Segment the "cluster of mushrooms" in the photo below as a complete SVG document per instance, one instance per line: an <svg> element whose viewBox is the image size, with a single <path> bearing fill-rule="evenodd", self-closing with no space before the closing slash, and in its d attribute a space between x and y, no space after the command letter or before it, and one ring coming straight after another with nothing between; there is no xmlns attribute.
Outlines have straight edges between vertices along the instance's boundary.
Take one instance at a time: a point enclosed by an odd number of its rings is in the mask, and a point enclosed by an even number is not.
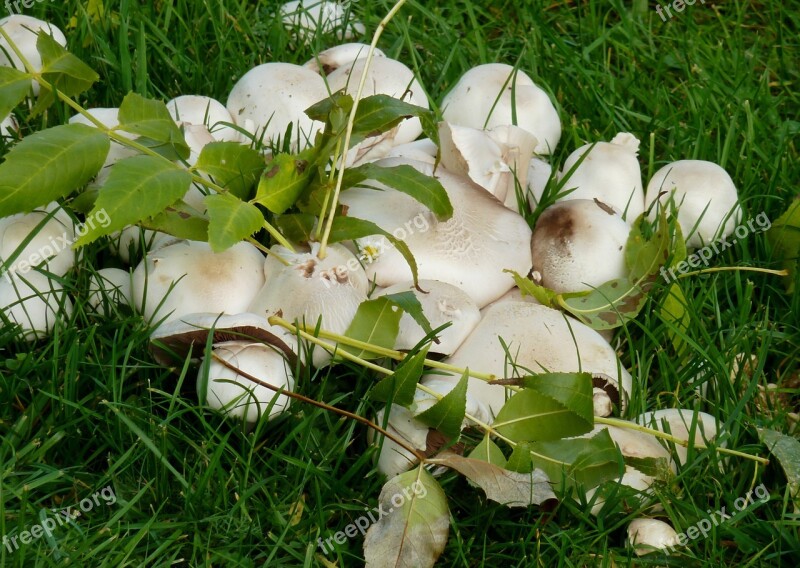
<svg viewBox="0 0 800 568"><path fill-rule="evenodd" d="M295 389L295 363L319 368L340 361L326 349L311 347L291 332L268 323L271 315L342 335L364 300L402 291L415 293L433 327L449 324L429 350L454 366L504 376L509 370L508 351L518 366L534 371L587 372L603 378L595 389L595 415L623 414L634 383L605 335L520 293L506 269L528 276L557 292L584 291L625 275L625 248L631 224L657 200L674 204L687 247L697 247L732 233L741 216L735 184L721 166L702 160L679 160L659 169L644 190L638 158L639 140L629 132L575 149L556 173L548 159L561 139L561 121L550 95L521 70L495 62L467 70L441 101L440 147L423 138L419 119L407 119L386 134L365 140L347 153L346 164L408 165L438 178L450 197L455 214L443 222L409 196L370 180L341 194L349 215L371 221L405 241L419 265L419 288L414 286L408 264L384 236L331 245L321 259L318 244L293 252L275 245L269 258L246 241L218 254L209 245L130 227L116 237L111 246L125 264L143 253L144 258L129 270L102 268L93 275L88 303L102 314L113 314L113 302L127 304L153 325L152 340L158 358L181 345L197 347L198 354L209 340L215 357L199 367L198 394L210 407L248 422L277 416L290 408L290 398L247 380L221 361L286 391ZM225 104L201 95L183 95L166 103L192 150L187 164L193 165L204 145L213 141L251 142L241 128L258 140L274 139L293 125L295 149L301 150L323 125L308 118L303 110L341 89L354 96L369 46L347 42L328 49L304 65L275 62L255 66L235 83ZM0 307L5 318L19 325L28 340L44 337L69 316L72 304L60 283L75 264L76 251L55 241L73 242L75 220L55 203L41 210L0 219L0 258L15 258L0 281ZM363 95L385 94L428 108L428 97L410 68L376 50ZM715 417L691 410L670 409L642 414L632 420L701 444L718 435ZM606 427L625 457L662 459L674 472L687 451L632 429ZM305 11L297 1L284 7L283 18L300 39L316 26L340 23L342 6L324 1ZM11 16L0 21L31 62L41 64L34 46L40 28L65 45L65 36L54 26L26 16ZM466 412L490 424L506 400L505 387L470 378ZM424 453L429 431L408 408L388 407L388 430ZM533 231L519 212L522 198L535 210L549 182L561 180L572 169L565 188L574 190L543 211ZM671 545L668 524L638 523L630 536L638 554ZM391 477L412 467L416 457L389 439L382 440L377 468ZM409 314L403 314L396 349L411 350L426 334ZM655 478L628 465L620 483L647 494ZM421 383L444 396L461 376L439 372L424 376ZM92 183L101 192L109 166L135 152L113 142L104 169ZM117 124L117 108L94 108L89 112L110 128ZM193 187L184 201L203 212L203 193ZM14 118L6 117L0 126L2 136L16 136ZM7 49L0 49L0 65L20 66ZM429 407L436 399L419 392L416 411ZM46 273L19 269L23 262L46 269ZM598 515L604 500L597 498L591 511ZM20 252L17 248L36 228L37 232ZM49 245L55 251L30 261ZM78 114L70 121L91 124Z"/></svg>

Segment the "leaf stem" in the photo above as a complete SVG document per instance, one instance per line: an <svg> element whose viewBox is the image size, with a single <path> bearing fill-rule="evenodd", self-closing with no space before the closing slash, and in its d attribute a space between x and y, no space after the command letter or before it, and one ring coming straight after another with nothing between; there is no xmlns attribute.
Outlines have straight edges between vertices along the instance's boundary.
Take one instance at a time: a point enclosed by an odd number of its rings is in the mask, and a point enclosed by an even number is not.
<svg viewBox="0 0 800 568"><path fill-rule="evenodd" d="M742 266L744 267L719 267L707 268L695 271L680 274L677 278L685 278L691 276L707 273L711 273L729 271L756 272L770 274L780 276L787 276L789 271L785 269L779 270Z"/></svg>

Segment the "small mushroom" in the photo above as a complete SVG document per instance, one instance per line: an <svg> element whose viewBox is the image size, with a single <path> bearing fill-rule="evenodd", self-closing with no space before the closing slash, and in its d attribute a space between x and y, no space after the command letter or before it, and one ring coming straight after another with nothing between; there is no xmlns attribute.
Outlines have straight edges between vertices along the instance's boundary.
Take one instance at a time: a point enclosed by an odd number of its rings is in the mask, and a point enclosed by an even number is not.
<svg viewBox="0 0 800 568"><path fill-rule="evenodd" d="M598 199L614 208L630 225L644 212L644 192L642 184L641 171L637 158L640 142L632 133L618 133L610 142L599 142L593 145L588 143L574 151L566 160L559 176L561 181L582 157L583 160L565 182L564 190L574 190L561 200Z"/></svg>
<svg viewBox="0 0 800 568"><path fill-rule="evenodd" d="M0 310L4 319L21 326L23 339L30 341L46 337L51 334L57 322L63 323L71 317L73 306L63 287L58 281L51 279L39 272L33 271L21 275L6 272L0 279Z"/></svg>
<svg viewBox="0 0 800 568"><path fill-rule="evenodd" d="M494 63L475 66L466 72L442 101L443 117L448 123L480 129L490 129L500 126L516 125L530 132L538 141L534 151L539 154L551 154L555 149L561 136L561 127L558 113L546 92L536 85L532 79L522 71L505 64Z"/></svg>
<svg viewBox="0 0 800 568"><path fill-rule="evenodd" d="M41 71L43 63L36 46L39 32L44 31L53 38L55 42L65 47L67 43L65 35L59 28L52 24L33 17L19 14L13 14L0 20L0 25L35 71ZM0 36L0 66L12 67L25 72L22 61L4 38ZM38 96L40 87L38 83L33 80L32 85L34 95Z"/></svg>
<svg viewBox="0 0 800 568"><path fill-rule="evenodd" d="M647 518L639 518L631 522L628 528L628 542L638 557L654 552L672 547L678 544L678 536L676 531L668 524L660 520Z"/></svg>
<svg viewBox="0 0 800 568"><path fill-rule="evenodd" d="M612 280L623 277L627 274L625 251L630 228L624 220L611 208L598 200L581 199L555 203L544 211L539 218L533 232L531 245L533 268L540 273L543 285L559 293L590 290Z"/></svg>
<svg viewBox="0 0 800 568"><path fill-rule="evenodd" d="M117 268L105 268L99 270L90 277L88 303L96 312L103 316L108 316L114 311L108 309L112 305L131 305L132 290L131 273Z"/></svg>
<svg viewBox="0 0 800 568"><path fill-rule="evenodd" d="M461 344L480 321L480 312L476 304L465 292L450 284L433 280L420 280L419 285L426 293L419 292L412 282L397 284L381 290L375 297L410 291L419 300L424 314L434 330L447 323L452 324L437 335L439 343L431 343L429 352L446 355L453 353ZM411 350L425 337L426 333L409 313L403 313L395 346L399 350Z"/></svg>
<svg viewBox="0 0 800 568"><path fill-rule="evenodd" d="M731 235L740 221L742 213L738 200L738 193L733 181L727 172L720 166L711 162L700 160L680 160L667 165L656 172L647 187L645 206L649 208L658 199L664 208L670 199L674 199L674 203L678 210L678 221L688 247L697 248L710 243L717 238L724 238ZM651 211L656 212L657 207L653 207Z"/></svg>
<svg viewBox="0 0 800 568"><path fill-rule="evenodd" d="M690 431L694 422L692 443L696 445L704 445L716 438L718 434L718 429L716 419L707 413L685 409L662 409L641 414L634 420L638 423L662 432L666 432L679 439L688 442L690 441ZM687 448L676 444L675 449L679 463L685 464L688 452ZM668 442L662 442L665 446Z"/></svg>
<svg viewBox="0 0 800 568"><path fill-rule="evenodd" d="M39 265L57 276L64 276L75 264L75 252L71 248L75 238L75 228L72 220L57 203L53 202L47 206L29 213L11 215L0 219L0 261L4 261L16 254L14 261L4 269L13 272L26 273ZM30 238L29 242L19 250L25 240Z"/></svg>
<svg viewBox="0 0 800 568"><path fill-rule="evenodd" d="M345 43L322 51L302 66L319 74L327 76L340 67L345 66L359 59L366 58L369 51L370 46L362 43ZM373 58L378 57L385 57L385 55L381 50L376 48L373 52Z"/></svg>
<svg viewBox="0 0 800 568"><path fill-rule="evenodd" d="M349 39L357 35L363 35L366 31L364 25L357 21L347 21L348 14L344 5L335 2L323 0L296 0L285 3L280 9L280 13L284 26L301 42L308 43L314 38L317 32L324 34L334 33L343 39Z"/></svg>
<svg viewBox="0 0 800 568"><path fill-rule="evenodd" d="M175 121L180 124L204 127L215 141L241 142L242 138L240 133L229 125L235 122L226 107L218 101L210 97L194 95L183 95L170 100L166 105Z"/></svg>
<svg viewBox="0 0 800 568"><path fill-rule="evenodd" d="M305 114L305 110L314 104L328 97L328 92L325 82L321 76L308 69L293 64L273 62L260 65L250 70L239 79L232 89L227 101L226 107L237 125L247 130L258 140L263 136L265 143L284 137L288 126L292 124L292 148L302 149L313 143L316 132L325 126L322 123L311 119Z"/></svg>

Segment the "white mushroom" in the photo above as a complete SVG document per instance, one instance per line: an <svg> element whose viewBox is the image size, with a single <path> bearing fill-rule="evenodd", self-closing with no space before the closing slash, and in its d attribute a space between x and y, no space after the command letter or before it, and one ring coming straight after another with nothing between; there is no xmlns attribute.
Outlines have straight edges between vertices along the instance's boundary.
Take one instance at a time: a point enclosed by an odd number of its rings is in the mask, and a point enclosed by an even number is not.
<svg viewBox="0 0 800 568"><path fill-rule="evenodd" d="M428 426L415 419L413 413L410 409L394 404L389 408L389 419L386 423L386 430L391 434L403 440L410 446L424 453L427 446ZM378 460L378 469L390 479L395 476L411 468L417 461L416 456L391 439L384 436ZM381 425L385 424L385 410L381 409L376 416L375 423Z"/></svg>
<svg viewBox="0 0 800 568"><path fill-rule="evenodd" d="M204 126L213 139L217 141L242 142L242 138L240 133L227 124L235 123L227 108L220 102L210 97L194 95L183 95L170 100L166 105L176 122L183 125Z"/></svg>
<svg viewBox="0 0 800 568"><path fill-rule="evenodd" d="M131 305L132 290L131 273L117 268L105 268L99 270L90 277L88 303L97 313L106 317L114 311L107 309L112 305Z"/></svg>
<svg viewBox="0 0 800 568"><path fill-rule="evenodd" d="M410 282L393 285L380 291L375 297L411 291L419 301L425 315L434 329L451 322L451 325L438 334L439 343L431 343L429 352L448 355L454 352L480 321L480 312L476 304L465 292L450 284L432 280L420 280L419 285L427 293L422 293ZM400 350L410 350L424 338L426 333L408 312L401 316L399 332L394 348Z"/></svg>
<svg viewBox="0 0 800 568"><path fill-rule="evenodd" d="M23 274L28 273L33 267L40 266L59 277L65 274L75 265L75 252L71 248L75 238L75 229L72 219L54 202L45 207L26 214L17 214L0 219L0 262L10 258L16 253L16 258L6 270ZM33 235L34 235L22 249L18 250L24 241ZM54 209L55 213L46 221L45 220ZM37 227L42 223L44 223L38 230Z"/></svg>
<svg viewBox="0 0 800 568"><path fill-rule="evenodd" d="M317 31L322 34L334 33L343 39L349 39L356 35L363 35L366 31L364 26L359 21L347 20L347 12L345 6L335 2L323 0L296 0L285 3L281 8L280 14L285 27L301 41L307 43L313 39Z"/></svg>
<svg viewBox="0 0 800 568"><path fill-rule="evenodd" d="M72 304L61 284L36 271L32 271L24 274L4 273L0 281L0 309L4 319L20 325L25 340L30 341L46 337L51 334L57 322L65 322L72 315Z"/></svg>
<svg viewBox="0 0 800 568"><path fill-rule="evenodd" d="M717 238L724 238L730 236L740 221L742 212L738 200L738 193L733 181L727 172L718 165L711 162L699 160L680 160L667 165L656 172L648 185L646 195L646 208L658 199L664 208L671 197L678 209L678 220L687 245L694 248L701 247Z"/></svg>
<svg viewBox="0 0 800 568"><path fill-rule="evenodd" d="M547 185L553 174L552 166L547 162L535 156L530 160L527 176L527 200L530 207L533 210L537 208L541 200Z"/></svg>
<svg viewBox="0 0 800 568"><path fill-rule="evenodd" d="M531 241L533 268L540 273L543 285L559 293L590 290L612 280L624 277L627 273L625 258L625 249L630 229L626 222L610 207L596 200L574 200L555 203L544 211L537 221Z"/></svg>
<svg viewBox="0 0 800 568"><path fill-rule="evenodd" d="M634 420L638 423L668 433L681 440L689 442L691 437L693 445L703 446L717 437L718 431L716 419L707 413L685 409L662 409L641 414ZM688 451L686 447L675 444L675 449L679 463L684 464L687 458ZM689 434L694 422L693 437ZM665 446L668 442L662 442Z"/></svg>
<svg viewBox="0 0 800 568"><path fill-rule="evenodd" d="M638 557L644 555L657 551L672 547L678 544L678 536L675 530L668 524L657 519L639 518L631 522L628 528L628 542Z"/></svg>
<svg viewBox="0 0 800 568"><path fill-rule="evenodd" d="M226 106L236 124L248 130L259 140L263 134L265 143L284 137L288 126L292 124L292 147L301 149L312 143L316 132L324 126L321 122L313 121L305 114L305 110L314 104L328 97L328 90L322 77L310 70L297 65L273 62L260 65L250 70L242 76L234 86L228 98Z"/></svg>
<svg viewBox="0 0 800 568"><path fill-rule="evenodd" d="M181 241L152 252L138 265L133 274L133 306L142 313L149 322L156 323L164 318L168 321L180 318L188 314L200 312L236 314L244 311L264 283L263 267L264 259L258 249L248 243L240 242L222 253L214 253L206 242Z"/></svg>
<svg viewBox="0 0 800 568"><path fill-rule="evenodd" d="M345 43L322 51L302 66L322 75L328 75L340 67L347 65L361 58L366 58L369 50L369 45L361 43ZM385 57L385 55L381 50L376 48L373 52L373 58L378 57Z"/></svg>
<svg viewBox="0 0 800 568"><path fill-rule="evenodd" d="M397 145L392 147L387 154L386 157L404 158L429 164L431 165L435 164L437 154L439 149L433 141L428 138L424 138L411 142Z"/></svg>
<svg viewBox="0 0 800 568"><path fill-rule="evenodd" d="M599 142L595 144L587 144L574 151L566 160L558 177L561 181L583 156L583 161L568 178L562 191L574 190L561 200L598 199L614 208L630 225L644 212L644 192L642 184L640 165L637 159L640 141L630 133L619 133L609 142Z"/></svg>
<svg viewBox="0 0 800 568"><path fill-rule="evenodd" d="M443 117L448 123L482 129L515 124L531 133L539 141L534 150L539 154L549 154L555 150L561 135L561 127L558 113L546 92L536 85L532 79L522 71L505 64L494 63L476 66L465 73L442 101Z"/></svg>
<svg viewBox="0 0 800 568"><path fill-rule="evenodd" d="M116 255L126 264L130 264L132 256L138 255L143 243L145 251L155 251L165 246L184 240L161 232L145 229L135 226L129 226L112 235L109 245L112 253Z"/></svg>
<svg viewBox="0 0 800 568"><path fill-rule="evenodd" d="M440 222L427 208L411 197L371 180L363 182L364 187L350 189L342 193L341 202L349 208L348 215L371 221L407 244L416 260L420 278L447 282L463 290L481 307L498 298L514 286L513 279L502 270L509 269L525 275L531 269L530 250L530 229L521 215L506 208L487 192L466 178L438 169L435 174L448 194L455 211L449 220ZM400 253L382 235L359 239L360 249L369 251L373 261L366 266L368 276L380 286L388 286L413 279L410 268ZM386 167L407 164L428 175L432 175L434 166L401 158L391 158L377 163ZM367 186L386 188L381 193Z"/></svg>
<svg viewBox="0 0 800 568"><path fill-rule="evenodd" d="M35 71L41 71L42 65L42 60L36 46L38 37L38 32L42 30L49 35L59 44L63 46L67 44L66 38L61 30L52 24L33 17L19 14L14 14L0 19L0 25ZM25 72L22 61L4 38L0 35L0 66L12 67ZM34 95L39 95L39 84L34 81L32 85Z"/></svg>

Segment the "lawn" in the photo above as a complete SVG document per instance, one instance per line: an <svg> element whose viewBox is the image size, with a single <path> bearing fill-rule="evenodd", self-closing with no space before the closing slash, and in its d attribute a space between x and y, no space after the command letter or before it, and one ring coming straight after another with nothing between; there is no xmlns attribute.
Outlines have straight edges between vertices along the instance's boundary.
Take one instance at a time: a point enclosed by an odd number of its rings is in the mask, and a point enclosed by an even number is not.
<svg viewBox="0 0 800 568"><path fill-rule="evenodd" d="M325 552L317 545L376 506L385 479L377 470L366 426L324 409L295 401L288 413L250 429L200 406L195 388L197 371L189 363L169 369L157 365L148 349L149 331L141 317L124 307L103 318L87 309L87 282L96 268L124 266L102 239L87 246L65 281L74 303L73 316L49 338L28 344L9 325L0 329L0 534L13 536L44 522L48 509L79 508L82 514L27 544L0 546L0 566L360 566L364 559L360 534ZM476 64L498 62L519 66L550 94L560 114L564 135L550 162L558 166L579 146L630 131L642 141L639 157L645 184L659 167L678 159L705 159L725 167L737 186L744 219L777 219L797 196L800 167L796 136L800 128L800 4L794 2L703 1L659 13L655 2L514 0L483 3L457 0L409 1L386 28L378 47L415 70L435 110L460 76ZM638 318L615 331L612 342L635 384L625 418L661 408L695 408L719 419L726 447L771 460L769 465L695 448L673 478L658 483L644 503L625 490L613 495L597 517L586 503L566 496L553 508L508 508L487 500L483 492L452 471L439 477L450 509L450 533L439 566L795 566L800 560L800 495L792 497L784 470L759 439L759 427L790 435L800 408L800 293L788 294L784 278L755 270L722 270L678 279L686 304L686 326L677 326L660 310L667 286L659 281ZM116 3L39 1L22 12L54 23L66 33L70 50L99 73L101 81L77 99L85 107L116 107L130 91L165 101L181 94L209 95L224 103L235 81L256 64L277 61L301 64L337 40L321 33L306 45L296 44L274 14L279 3L224 0ZM367 397L376 375L353 363L308 372L297 378L298 393L369 418L383 405ZM729 516L672 553L637 557L625 542L630 521L655 514L684 532L725 508ZM711 267L781 269L764 231L751 231L711 259ZM22 106L16 110L23 136L67 121L73 110L59 102L43 115L32 119ZM360 0L347 5L368 31L359 41L368 42L390 4ZM760 486L759 500L737 512L735 502Z"/></svg>

